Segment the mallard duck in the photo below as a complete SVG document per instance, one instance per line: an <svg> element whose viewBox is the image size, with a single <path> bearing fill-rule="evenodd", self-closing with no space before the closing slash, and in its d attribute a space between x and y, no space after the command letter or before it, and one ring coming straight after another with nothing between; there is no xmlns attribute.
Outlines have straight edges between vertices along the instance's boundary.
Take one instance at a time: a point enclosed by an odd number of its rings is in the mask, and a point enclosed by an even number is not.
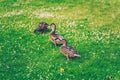
<svg viewBox="0 0 120 80"><path fill-rule="evenodd" d="M34 33L44 33L48 26L49 25L45 22L40 22L38 26L34 31Z"/></svg>
<svg viewBox="0 0 120 80"><path fill-rule="evenodd" d="M60 52L64 54L66 57L68 61L70 57L71 58L76 56L79 57L80 57L80 55L73 47L69 46L67 46L67 40L60 48Z"/></svg>
<svg viewBox="0 0 120 80"><path fill-rule="evenodd" d="M51 27L52 30L49 35L50 40L54 43L55 46L57 46L57 44L61 44L65 43L65 41L63 37L58 34L55 33L56 29L56 25L53 23L52 22Z"/></svg>

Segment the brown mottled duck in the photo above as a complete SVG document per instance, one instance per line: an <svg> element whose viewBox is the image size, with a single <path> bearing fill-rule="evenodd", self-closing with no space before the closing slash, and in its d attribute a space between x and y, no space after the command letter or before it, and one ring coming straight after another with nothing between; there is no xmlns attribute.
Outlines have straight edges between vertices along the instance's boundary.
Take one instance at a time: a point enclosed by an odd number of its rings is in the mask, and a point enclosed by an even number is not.
<svg viewBox="0 0 120 80"><path fill-rule="evenodd" d="M45 31L46 29L47 31L48 24L45 22L40 22L38 26L34 31L34 33L44 33Z"/></svg>
<svg viewBox="0 0 120 80"><path fill-rule="evenodd" d="M67 40L60 48L61 53L65 55L68 61L69 61L69 58L75 57L77 57L75 56L80 57L80 55L73 47L69 46L67 46Z"/></svg>
<svg viewBox="0 0 120 80"><path fill-rule="evenodd" d="M55 46L57 46L57 44L64 44L65 42L64 38L58 34L55 33L56 29L56 26L53 22L50 26L52 30L49 35L50 40L54 43Z"/></svg>

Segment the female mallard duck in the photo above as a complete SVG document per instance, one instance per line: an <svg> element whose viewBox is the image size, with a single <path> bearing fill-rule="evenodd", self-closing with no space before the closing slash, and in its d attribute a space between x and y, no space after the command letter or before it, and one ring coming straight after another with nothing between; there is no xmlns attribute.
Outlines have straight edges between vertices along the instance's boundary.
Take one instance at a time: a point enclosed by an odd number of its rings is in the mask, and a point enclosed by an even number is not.
<svg viewBox="0 0 120 80"><path fill-rule="evenodd" d="M57 44L61 44L65 43L65 41L63 37L57 34L55 34L56 29L56 25L53 23L52 22L51 27L52 30L49 35L50 40L54 43L55 47Z"/></svg>
<svg viewBox="0 0 120 80"><path fill-rule="evenodd" d="M49 25L45 22L40 22L38 26L34 31L34 33L44 33L48 26Z"/></svg>
<svg viewBox="0 0 120 80"><path fill-rule="evenodd" d="M71 58L76 56L79 57L80 55L73 47L69 46L67 46L67 40L60 48L61 53L63 53L66 57L68 61L70 57Z"/></svg>

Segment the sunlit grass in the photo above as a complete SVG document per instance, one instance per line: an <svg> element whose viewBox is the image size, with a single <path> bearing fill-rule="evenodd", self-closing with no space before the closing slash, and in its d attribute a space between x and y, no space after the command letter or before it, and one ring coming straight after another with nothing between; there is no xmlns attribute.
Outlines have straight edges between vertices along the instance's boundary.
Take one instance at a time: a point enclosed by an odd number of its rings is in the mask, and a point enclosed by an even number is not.
<svg viewBox="0 0 120 80"><path fill-rule="evenodd" d="M119 24L120 19L119 14L120 16L120 1L118 0L110 1L112 0L96 0L92 1L86 0L79 1L69 0L52 0L36 1L32 0L22 1L18 1L14 0L10 1L4 0L0 0L0 29L0 79L5 80L29 80L27 79L34 80L119 80L120 78L120 59L119 61L120 56L119 52L120 46L120 28L119 30L120 22ZM73 46L81 55L81 58L74 58L67 61L65 56L60 53L59 47L54 47L53 43L49 39L49 31L44 34L34 34L33 31L42 20L48 23L48 24L55 23L57 27L56 33L61 34L67 41L69 46ZM47 30L50 31L51 29Z"/></svg>

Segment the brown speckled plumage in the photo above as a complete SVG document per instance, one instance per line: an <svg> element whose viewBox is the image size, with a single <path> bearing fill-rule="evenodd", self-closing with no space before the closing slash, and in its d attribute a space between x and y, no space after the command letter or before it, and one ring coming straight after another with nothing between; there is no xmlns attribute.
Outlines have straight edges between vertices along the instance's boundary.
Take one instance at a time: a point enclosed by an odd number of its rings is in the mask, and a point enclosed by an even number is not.
<svg viewBox="0 0 120 80"><path fill-rule="evenodd" d="M67 40L66 43L63 44L60 48L61 53L65 55L68 61L69 59L70 58L77 56L79 57L80 56L78 52L72 47L71 46L67 46Z"/></svg>
<svg viewBox="0 0 120 80"><path fill-rule="evenodd" d="M40 22L38 26L34 31L34 33L44 33L45 31L46 29L47 31L48 24L45 22Z"/></svg>
<svg viewBox="0 0 120 80"><path fill-rule="evenodd" d="M52 22L51 27L52 30L49 35L50 40L54 43L55 47L57 44L61 44L65 43L65 41L63 37L58 34L55 33L56 29L56 25L53 23Z"/></svg>

